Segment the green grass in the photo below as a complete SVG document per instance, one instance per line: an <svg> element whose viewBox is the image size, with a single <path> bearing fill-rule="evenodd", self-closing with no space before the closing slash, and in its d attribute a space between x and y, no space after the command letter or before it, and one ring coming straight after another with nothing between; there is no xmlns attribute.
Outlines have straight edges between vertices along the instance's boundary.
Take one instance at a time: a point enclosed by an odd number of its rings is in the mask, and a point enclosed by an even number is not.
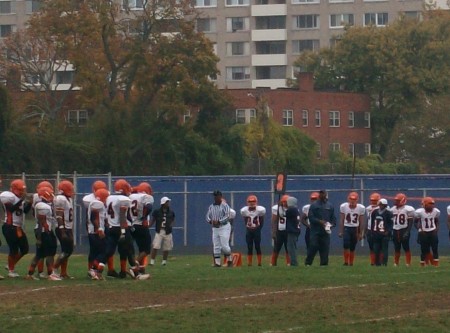
<svg viewBox="0 0 450 333"><path fill-rule="evenodd" d="M137 332L346 332L446 332L450 326L450 286L449 281L450 265L448 257L441 258L441 267L418 267L418 257L413 257L413 267L371 267L366 257L357 257L356 266L343 268L341 256L331 257L329 266L294 267L279 266L270 268L265 257L263 267L211 268L211 256L203 255L170 257L167 267L156 265L148 269L153 278L147 281L121 280L91 281L86 276L86 257L77 255L70 259L69 273L77 278L69 281L27 281L23 279L7 279L0 281L0 332ZM18 264L17 271L24 276L32 255L28 255ZM6 256L2 254L0 258L1 268L6 262Z"/></svg>

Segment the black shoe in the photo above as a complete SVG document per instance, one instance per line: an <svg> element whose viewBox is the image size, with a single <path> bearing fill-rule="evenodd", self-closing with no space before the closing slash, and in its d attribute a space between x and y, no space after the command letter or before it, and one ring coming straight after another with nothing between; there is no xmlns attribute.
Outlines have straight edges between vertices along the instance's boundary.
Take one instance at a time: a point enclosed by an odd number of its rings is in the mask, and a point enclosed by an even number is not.
<svg viewBox="0 0 450 333"><path fill-rule="evenodd" d="M115 278L119 278L119 274L115 271L108 271L107 276L110 277Z"/></svg>
<svg viewBox="0 0 450 333"><path fill-rule="evenodd" d="M228 261L227 263L227 267L233 267L233 262L232 261Z"/></svg>
<svg viewBox="0 0 450 333"><path fill-rule="evenodd" d="M127 274L128 273L124 271L120 271L119 275L118 273L119 277L119 278L123 279L126 278Z"/></svg>
<svg viewBox="0 0 450 333"><path fill-rule="evenodd" d="M214 264L213 268L214 267L221 267L221 265L219 264Z"/></svg>

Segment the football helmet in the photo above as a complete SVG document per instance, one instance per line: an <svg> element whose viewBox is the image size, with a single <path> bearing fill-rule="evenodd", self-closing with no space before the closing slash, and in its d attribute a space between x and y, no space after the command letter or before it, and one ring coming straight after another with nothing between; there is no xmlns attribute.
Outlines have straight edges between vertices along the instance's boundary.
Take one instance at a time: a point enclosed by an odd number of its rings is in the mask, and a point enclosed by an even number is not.
<svg viewBox="0 0 450 333"><path fill-rule="evenodd" d="M15 194L19 198L24 196L26 193L26 186L24 181L20 179L16 179L12 181L10 186L11 190L11 192Z"/></svg>
<svg viewBox="0 0 450 333"><path fill-rule="evenodd" d="M131 186L126 180L122 179L119 179L115 182L114 187L115 192L125 195L129 196L127 195L131 194L132 189Z"/></svg>
<svg viewBox="0 0 450 333"><path fill-rule="evenodd" d="M350 207L355 207L359 198L359 196L357 192L350 192L347 199Z"/></svg>
<svg viewBox="0 0 450 333"><path fill-rule="evenodd" d="M378 193L375 192L371 194L369 200L370 200L370 204L374 206L378 205L378 201L381 199L381 195Z"/></svg>
<svg viewBox="0 0 450 333"><path fill-rule="evenodd" d="M52 189L53 190L54 188L52 184L48 181L44 180L46 181L42 181L39 183L38 184L36 188L36 190L37 192L39 188L44 187L48 187Z"/></svg>
<svg viewBox="0 0 450 333"><path fill-rule="evenodd" d="M290 196L286 194L282 196L280 200L281 203L287 204L287 200L289 197Z"/></svg>
<svg viewBox="0 0 450 333"><path fill-rule="evenodd" d="M74 194L74 187L71 181L66 180L62 180L58 185L58 189L60 193L68 197L72 197Z"/></svg>
<svg viewBox="0 0 450 333"><path fill-rule="evenodd" d="M99 188L101 189L96 190L94 194L96 198L97 199L104 203L106 203L106 200L110 193L107 189L103 188Z"/></svg>
<svg viewBox="0 0 450 333"><path fill-rule="evenodd" d="M310 200L314 201L318 199L319 197L319 193L317 192L312 192L310 195Z"/></svg>
<svg viewBox="0 0 450 333"><path fill-rule="evenodd" d="M94 193L99 189L108 189L108 188L105 182L101 181L102 180L98 180L93 183L92 188L93 193Z"/></svg>
<svg viewBox="0 0 450 333"><path fill-rule="evenodd" d="M52 190L52 188L43 186L44 187L40 187L38 191L38 195L39 197L47 202L52 202L54 198L53 188Z"/></svg>
<svg viewBox="0 0 450 333"><path fill-rule="evenodd" d="M141 182L137 187L138 192L143 192L149 195L152 195L153 193L153 191L151 185L147 182Z"/></svg>
<svg viewBox="0 0 450 333"><path fill-rule="evenodd" d="M394 198L394 205L398 207L404 206L406 204L407 200L407 199L406 195L402 193L398 193Z"/></svg>
<svg viewBox="0 0 450 333"><path fill-rule="evenodd" d="M258 202L258 200L256 196L254 195L249 195L247 198L247 204L252 207L256 206Z"/></svg>
<svg viewBox="0 0 450 333"><path fill-rule="evenodd" d="M435 201L432 197L424 197L422 200L422 205L424 209L428 212L432 211L433 207L434 207Z"/></svg>

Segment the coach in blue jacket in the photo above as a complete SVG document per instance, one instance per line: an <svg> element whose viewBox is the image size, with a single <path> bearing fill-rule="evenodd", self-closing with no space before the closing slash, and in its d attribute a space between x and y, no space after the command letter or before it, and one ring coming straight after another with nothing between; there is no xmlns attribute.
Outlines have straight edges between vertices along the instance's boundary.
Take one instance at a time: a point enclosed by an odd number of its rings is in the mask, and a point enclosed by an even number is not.
<svg viewBox="0 0 450 333"><path fill-rule="evenodd" d="M320 265L324 266L328 265L328 260L330 245L331 228L336 225L336 218L333 205L328 200L328 196L326 190L321 190L319 193L319 199L312 203L309 210L308 217L310 224L310 246L307 252L307 256L305 260L305 265L308 266L312 264L317 251L319 251L320 257Z"/></svg>

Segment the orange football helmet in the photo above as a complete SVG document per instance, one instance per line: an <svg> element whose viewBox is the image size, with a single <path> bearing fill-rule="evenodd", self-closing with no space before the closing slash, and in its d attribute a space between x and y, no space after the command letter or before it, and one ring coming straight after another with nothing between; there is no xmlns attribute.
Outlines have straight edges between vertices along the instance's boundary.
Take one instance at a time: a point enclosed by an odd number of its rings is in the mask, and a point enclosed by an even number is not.
<svg viewBox="0 0 450 333"><path fill-rule="evenodd" d="M252 206L256 206L258 202L258 200L256 196L254 195L249 195L247 198L247 204Z"/></svg>
<svg viewBox="0 0 450 333"><path fill-rule="evenodd" d="M131 186L126 180L122 179L119 179L115 182L114 187L115 192L120 193L124 195L130 195L132 190Z"/></svg>
<svg viewBox="0 0 450 333"><path fill-rule="evenodd" d="M287 199L289 198L289 195L286 194L282 196L280 200L281 203L287 203Z"/></svg>
<svg viewBox="0 0 450 333"><path fill-rule="evenodd" d="M36 190L37 192L39 188L44 187L48 187L52 189L53 190L54 188L52 184L48 181L42 181L39 183L38 184L36 188Z"/></svg>
<svg viewBox="0 0 450 333"><path fill-rule="evenodd" d="M312 192L310 195L310 200L314 201L318 199L319 197L319 193L317 192Z"/></svg>
<svg viewBox="0 0 450 333"><path fill-rule="evenodd" d="M143 192L149 195L152 195L153 193L153 191L151 185L147 182L141 182L137 187L138 192Z"/></svg>
<svg viewBox="0 0 450 333"><path fill-rule="evenodd" d="M371 194L369 200L370 200L370 204L374 206L378 205L378 201L381 199L381 195L379 193L375 192Z"/></svg>
<svg viewBox="0 0 450 333"><path fill-rule="evenodd" d="M54 198L54 193L52 188L43 186L39 188L38 192L37 192L39 197L47 202L52 202Z"/></svg>
<svg viewBox="0 0 450 333"><path fill-rule="evenodd" d="M15 194L18 197L23 197L26 193L26 186L24 181L20 179L16 179L12 181L10 186L11 192Z"/></svg>
<svg viewBox="0 0 450 333"><path fill-rule="evenodd" d="M97 199L104 203L106 203L106 200L110 193L107 189L103 188L99 188L101 189L96 190L94 194L96 198Z"/></svg>
<svg viewBox="0 0 450 333"><path fill-rule="evenodd" d="M432 197L424 197L422 200L422 205L424 209L428 212L432 211L433 207L434 207L435 201Z"/></svg>
<svg viewBox="0 0 450 333"><path fill-rule="evenodd" d="M93 183L92 188L93 193L94 193L99 189L108 189L107 185L104 181L98 180Z"/></svg>
<svg viewBox="0 0 450 333"><path fill-rule="evenodd" d="M58 189L60 193L68 197L72 197L74 194L74 186L72 182L67 180L62 180L58 185Z"/></svg>
<svg viewBox="0 0 450 333"><path fill-rule="evenodd" d="M407 199L406 195L402 193L398 193L394 198L394 205L398 207L404 206L406 204L407 200Z"/></svg>

